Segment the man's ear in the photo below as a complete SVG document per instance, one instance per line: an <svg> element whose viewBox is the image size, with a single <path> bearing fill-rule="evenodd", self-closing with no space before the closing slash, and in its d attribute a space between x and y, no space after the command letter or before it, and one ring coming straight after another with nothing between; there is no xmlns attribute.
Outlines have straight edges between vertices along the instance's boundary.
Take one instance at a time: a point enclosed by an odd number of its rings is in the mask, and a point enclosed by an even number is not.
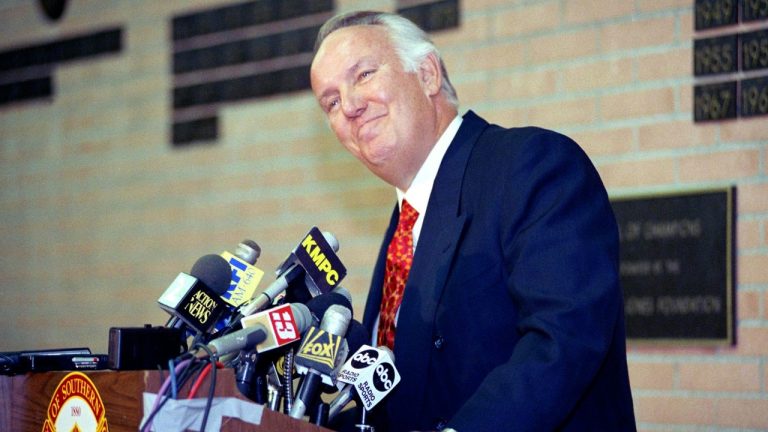
<svg viewBox="0 0 768 432"><path fill-rule="evenodd" d="M442 70L440 66L440 61L434 53L429 53L419 66L419 78L428 96L433 96L439 93L442 83Z"/></svg>

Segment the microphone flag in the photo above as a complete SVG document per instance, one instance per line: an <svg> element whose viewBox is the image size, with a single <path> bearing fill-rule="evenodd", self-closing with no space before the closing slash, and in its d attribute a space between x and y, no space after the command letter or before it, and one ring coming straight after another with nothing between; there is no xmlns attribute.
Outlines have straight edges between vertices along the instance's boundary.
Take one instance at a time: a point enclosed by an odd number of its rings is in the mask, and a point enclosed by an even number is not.
<svg viewBox="0 0 768 432"><path fill-rule="evenodd" d="M370 411L379 402L399 383L401 378L394 365L394 361L389 352L366 345L364 345L344 364L337 377L338 382L353 385L366 410Z"/></svg>
<svg viewBox="0 0 768 432"><path fill-rule="evenodd" d="M317 227L312 227L300 244L293 252L299 263L317 287L307 287L312 290L316 289L320 291L311 293L315 296L333 290L345 276L347 271L345 267L321 232Z"/></svg>
<svg viewBox="0 0 768 432"><path fill-rule="evenodd" d="M225 251L220 254L230 265L232 273L231 281L229 287L222 297L230 306L238 307L252 298L265 272L230 252Z"/></svg>

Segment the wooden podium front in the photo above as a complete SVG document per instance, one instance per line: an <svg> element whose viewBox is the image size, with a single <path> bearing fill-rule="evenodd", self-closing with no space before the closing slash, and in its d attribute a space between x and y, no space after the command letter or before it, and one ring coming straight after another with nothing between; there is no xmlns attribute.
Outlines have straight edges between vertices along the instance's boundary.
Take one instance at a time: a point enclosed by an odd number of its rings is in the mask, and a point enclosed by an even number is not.
<svg viewBox="0 0 768 432"><path fill-rule="evenodd" d="M80 373L86 376L88 381L68 372L40 372L14 376L0 376L0 431L25 432L38 432L50 430L50 419L60 405L63 394L80 391L80 401L91 400L106 420L102 422L110 432L138 431L143 415L143 393L157 393L167 375L167 370L162 374L158 371L88 371ZM264 408L258 425L231 417L221 418L221 431L228 432L292 431L303 432L318 432L330 430ZM236 387L232 369L220 369L217 373L215 396L236 399L253 405L254 411L262 408L241 395ZM197 398L204 400L208 396L209 382L204 382L197 394ZM74 382L81 385L69 385L71 380L78 377ZM98 393L101 402L96 400L94 393ZM81 432L89 432L84 429L77 429ZM55 432L73 432L68 430Z"/></svg>

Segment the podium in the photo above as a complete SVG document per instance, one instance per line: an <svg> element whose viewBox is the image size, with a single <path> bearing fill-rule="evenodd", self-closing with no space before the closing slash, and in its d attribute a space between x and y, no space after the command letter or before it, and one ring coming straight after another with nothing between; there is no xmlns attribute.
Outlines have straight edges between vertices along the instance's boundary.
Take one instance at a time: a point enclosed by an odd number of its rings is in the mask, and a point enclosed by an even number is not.
<svg viewBox="0 0 768 432"><path fill-rule="evenodd" d="M157 394L167 375L167 371L85 371L81 372L40 372L14 376L0 376L0 431L27 432L39 432L49 430L53 416L65 414L86 417L79 405L86 404L95 408L89 415L94 414L101 431L106 426L110 432L138 431L144 414L144 393ZM252 413L260 411L258 423L234 417L222 417L220 430L226 432L250 432L273 431L320 432L330 430L307 422L294 419L284 414L272 411L243 397L236 387L233 371L229 369L219 369L217 375L214 397L225 403L234 403ZM196 402L206 401L210 387L210 375L201 386L195 398ZM181 389L177 400L184 401L188 388ZM214 431L209 420L205 431ZM79 426L78 430L86 432L86 428ZM75 403L66 405L70 399Z"/></svg>

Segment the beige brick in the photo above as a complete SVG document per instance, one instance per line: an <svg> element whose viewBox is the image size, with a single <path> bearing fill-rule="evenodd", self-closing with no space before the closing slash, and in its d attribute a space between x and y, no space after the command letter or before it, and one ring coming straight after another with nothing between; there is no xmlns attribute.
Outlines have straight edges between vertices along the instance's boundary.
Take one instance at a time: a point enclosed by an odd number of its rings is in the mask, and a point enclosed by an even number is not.
<svg viewBox="0 0 768 432"><path fill-rule="evenodd" d="M504 37L509 36L517 36L539 31L554 29L560 24L560 7L559 2L550 1L530 4L499 13L494 15L494 26L497 35Z"/></svg>
<svg viewBox="0 0 768 432"><path fill-rule="evenodd" d="M534 125L540 126L552 129L557 129L565 125L584 124L592 124L597 118L596 100L592 98L585 98L576 100L562 101L540 104L531 107L529 111L529 122Z"/></svg>
<svg viewBox="0 0 768 432"><path fill-rule="evenodd" d="M531 64L538 64L561 60L573 59L592 55L597 52L597 32L593 29L587 29L573 32L561 33L532 38L529 47L529 58Z"/></svg>
<svg viewBox="0 0 768 432"><path fill-rule="evenodd" d="M488 23L492 18L483 15L479 16L474 16L462 13L460 19L461 23L458 29L449 29L430 34L435 45L441 50L447 50L456 45L462 45L470 43L477 43L491 39L491 27Z"/></svg>
<svg viewBox="0 0 768 432"><path fill-rule="evenodd" d="M503 42L468 50L456 51L446 55L445 62L450 74L466 72L489 71L499 69L504 69L524 65L527 48L526 44L522 42Z"/></svg>
<svg viewBox="0 0 768 432"><path fill-rule="evenodd" d="M604 52L610 52L620 50L627 50L669 44L674 42L675 32L675 22L674 18L668 18L663 18L644 20L636 20L605 26L601 31L600 35L601 47Z"/></svg>
<svg viewBox="0 0 768 432"><path fill-rule="evenodd" d="M763 245L763 238L761 238L761 228L762 222L759 220L739 220L737 224L737 232L736 236L737 240L737 249L751 249L759 247Z"/></svg>
<svg viewBox="0 0 768 432"><path fill-rule="evenodd" d="M482 79L464 80L457 82L453 82L455 89L459 99L460 107L465 107L469 108L487 100L489 97L489 84L487 79L481 78Z"/></svg>
<svg viewBox="0 0 768 432"><path fill-rule="evenodd" d="M768 183L761 183L759 184L751 184L739 185L737 189L737 198L738 214L745 214L757 212L763 212L768 211Z"/></svg>
<svg viewBox="0 0 768 432"><path fill-rule="evenodd" d="M694 98L693 93L693 87L688 85L682 85L678 87L679 101L680 99L679 111L682 112L687 113L689 119L693 124L693 102ZM705 125L708 123L696 123L696 125ZM714 124L713 122L708 124Z"/></svg>
<svg viewBox="0 0 768 432"><path fill-rule="evenodd" d="M633 161L604 164L597 167L601 177L608 188L646 186L672 184L675 180L675 161L672 159L651 159L649 160Z"/></svg>
<svg viewBox="0 0 768 432"><path fill-rule="evenodd" d="M757 319L761 318L761 314L760 310L761 306L761 300L762 296L760 292L754 291L750 291L738 290L736 303L737 305L737 316L741 319Z"/></svg>
<svg viewBox="0 0 768 432"><path fill-rule="evenodd" d="M624 119L669 113L674 112L674 95L672 89L668 88L659 88L661 89L640 90L604 96L602 99L602 106L601 110L603 118L610 120Z"/></svg>
<svg viewBox="0 0 768 432"><path fill-rule="evenodd" d="M757 399L723 398L717 401L716 406L716 420L715 424L730 427L745 428L763 430L768 424L768 402L765 398Z"/></svg>
<svg viewBox="0 0 768 432"><path fill-rule="evenodd" d="M513 127L530 125L528 118L528 111L524 108L502 108L500 109L496 109L486 112L480 113L488 122L506 127Z"/></svg>
<svg viewBox="0 0 768 432"><path fill-rule="evenodd" d="M695 125L689 121L683 121L663 122L659 121L639 128L639 148L642 150L659 150L664 149L687 148L712 145L715 141L717 129L717 125Z"/></svg>
<svg viewBox="0 0 768 432"><path fill-rule="evenodd" d="M565 0L565 22L570 24L575 23L591 23L614 18L630 15L633 11L634 7L633 3L625 0L606 0L598 2L590 0Z"/></svg>
<svg viewBox="0 0 768 432"><path fill-rule="evenodd" d="M691 3L687 0L639 0L636 2L638 12L649 12L683 8L691 8Z"/></svg>
<svg viewBox="0 0 768 432"><path fill-rule="evenodd" d="M641 82L678 78L686 78L691 76L692 64L692 52L691 48L687 47L668 52L649 54L640 56L636 59L637 65L638 80Z"/></svg>
<svg viewBox="0 0 768 432"><path fill-rule="evenodd" d="M493 100L508 100L525 99L544 96L554 93L556 89L556 72L551 70L536 72L523 72L507 74L492 79L490 85L493 90Z"/></svg>
<svg viewBox="0 0 768 432"><path fill-rule="evenodd" d="M763 313L762 315L764 319L768 314L768 295L764 294L763 295L763 299L762 306ZM768 380L768 376L765 378ZM767 382L768 385L768 381Z"/></svg>
<svg viewBox="0 0 768 432"><path fill-rule="evenodd" d="M573 133L570 135L585 151L591 157L609 155L617 155L629 153L633 149L635 140L632 129L628 128L602 130L591 132L585 132Z"/></svg>
<svg viewBox="0 0 768 432"><path fill-rule="evenodd" d="M486 12L495 8L499 6L507 6L513 3L520 3L515 0L474 0L470 2L462 2L461 6L463 11L470 12Z"/></svg>
<svg viewBox="0 0 768 432"><path fill-rule="evenodd" d="M747 178L755 176L759 173L759 159L760 153L756 150L747 150L743 151L739 151L715 153L703 155L688 156L680 160L680 180L685 181L719 180L730 179Z"/></svg>
<svg viewBox="0 0 768 432"><path fill-rule="evenodd" d="M563 68L561 72L563 77L562 81L564 90L569 91L580 91L598 89L604 89L624 85L632 81L632 60L628 59L617 59L584 64Z"/></svg>
<svg viewBox="0 0 768 432"><path fill-rule="evenodd" d="M765 116L748 119L740 119L735 121L723 122L721 125L721 139L725 141L751 141L768 140L768 122Z"/></svg>
<svg viewBox="0 0 768 432"><path fill-rule="evenodd" d="M739 256L737 267L738 273L738 279L739 283L750 284L763 284L768 283L768 255L761 254L743 255Z"/></svg>
<svg viewBox="0 0 768 432"><path fill-rule="evenodd" d="M759 365L755 363L715 363L681 362L679 366L680 382L680 388L684 390L717 391L744 392L759 392L761 387Z"/></svg>
<svg viewBox="0 0 768 432"><path fill-rule="evenodd" d="M690 8L689 10L682 13L680 17L680 32L679 41L691 41L694 37L696 33L694 27L694 21L693 8Z"/></svg>
<svg viewBox="0 0 768 432"><path fill-rule="evenodd" d="M674 388L675 370L673 363L657 363L633 362L629 364L629 375L631 388L635 390L670 390Z"/></svg>
<svg viewBox="0 0 768 432"><path fill-rule="evenodd" d="M645 423L685 425L711 425L715 420L714 408L717 400L697 397L677 397L669 396L661 397L635 396L633 399L637 423Z"/></svg>

